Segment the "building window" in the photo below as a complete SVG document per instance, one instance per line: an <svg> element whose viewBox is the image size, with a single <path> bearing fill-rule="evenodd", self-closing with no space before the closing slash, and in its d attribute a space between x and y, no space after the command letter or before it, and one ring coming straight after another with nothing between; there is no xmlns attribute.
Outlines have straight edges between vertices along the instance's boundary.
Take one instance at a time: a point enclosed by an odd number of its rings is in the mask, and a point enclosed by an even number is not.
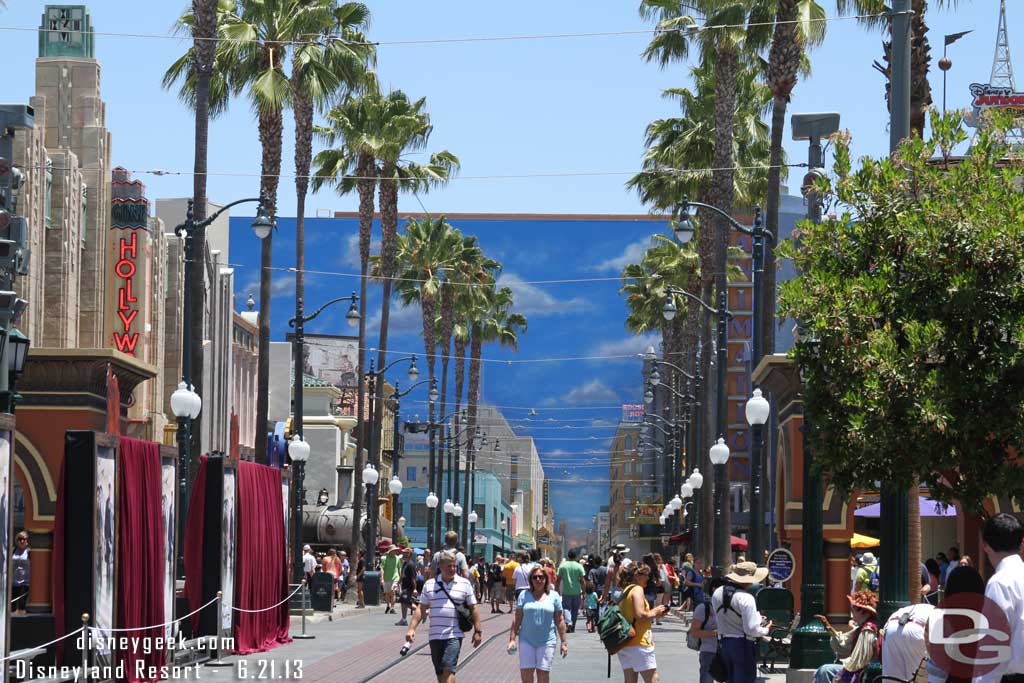
<svg viewBox="0 0 1024 683"><path fill-rule="evenodd" d="M416 481L416 472L417 468L415 466L407 467L407 474L406 478L407 482L412 482Z"/></svg>
<svg viewBox="0 0 1024 683"><path fill-rule="evenodd" d="M633 471L633 463L631 462L626 462L624 468L624 473L627 474L631 474Z"/></svg>
<svg viewBox="0 0 1024 683"><path fill-rule="evenodd" d="M632 485L626 485L624 489L624 496L627 501L632 500L634 493L634 489Z"/></svg>
<svg viewBox="0 0 1024 683"><path fill-rule="evenodd" d="M410 526L416 528L423 528L427 526L428 514L428 509L425 503L411 503L411 515Z"/></svg>
<svg viewBox="0 0 1024 683"><path fill-rule="evenodd" d="M47 229L52 228L52 193L53 183L52 160L48 158L46 161L44 208L44 216L45 226Z"/></svg>
<svg viewBox="0 0 1024 683"><path fill-rule="evenodd" d="M477 503L473 506L476 513L478 517L478 526L485 527L487 518L486 515L486 505Z"/></svg>
<svg viewBox="0 0 1024 683"><path fill-rule="evenodd" d="M625 438L625 450L628 451L632 450L633 446L633 441L631 436L627 435Z"/></svg>

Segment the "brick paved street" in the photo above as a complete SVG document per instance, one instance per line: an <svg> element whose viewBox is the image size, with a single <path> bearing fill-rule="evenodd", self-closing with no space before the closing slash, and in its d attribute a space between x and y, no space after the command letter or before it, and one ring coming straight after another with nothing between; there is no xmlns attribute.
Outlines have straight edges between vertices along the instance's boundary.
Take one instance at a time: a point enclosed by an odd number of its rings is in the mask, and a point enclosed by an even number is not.
<svg viewBox="0 0 1024 683"><path fill-rule="evenodd" d="M262 673L262 680L284 678L296 668L286 669L286 662L302 661L302 681L323 683L429 683L435 680L426 643L426 625L420 627L414 650L404 659L398 660L406 629L394 625L396 616L373 612L308 625L307 630L317 638L309 640L298 640L265 654L227 658L236 665L223 669L203 668L199 680L220 681L252 679ZM518 657L506 654L507 629L511 622L510 615L492 615L484 613L484 642L476 651L466 642L458 673L459 683L515 683L519 682ZM607 680L607 656L596 635L587 633L582 629L569 636L570 648L569 656L554 663L551 679L558 683L590 683ZM686 649L682 621L671 619L654 630L661 681L675 683L698 683L696 653ZM622 681L622 675L613 657L610 681ZM780 675L771 677L771 683L782 680Z"/></svg>

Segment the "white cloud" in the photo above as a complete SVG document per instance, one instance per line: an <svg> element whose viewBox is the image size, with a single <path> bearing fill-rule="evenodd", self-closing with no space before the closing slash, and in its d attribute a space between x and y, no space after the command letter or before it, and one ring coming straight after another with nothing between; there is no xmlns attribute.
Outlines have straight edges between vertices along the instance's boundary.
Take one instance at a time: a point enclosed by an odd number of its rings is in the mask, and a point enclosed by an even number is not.
<svg viewBox="0 0 1024 683"><path fill-rule="evenodd" d="M574 388L563 397L564 402L575 404L592 403L615 403L620 401L618 394L606 385L599 379L595 379Z"/></svg>
<svg viewBox="0 0 1024 683"><path fill-rule="evenodd" d="M344 243L344 250L340 259L341 265L358 269L360 265L359 240L359 233L356 231L345 238ZM370 249L371 255L379 253L380 245L380 240L371 240Z"/></svg>
<svg viewBox="0 0 1024 683"><path fill-rule="evenodd" d="M632 263L639 263L650 246L652 241L649 236L628 245L622 253L612 258L605 260L593 267L594 271L620 273L625 266Z"/></svg>
<svg viewBox="0 0 1024 683"><path fill-rule="evenodd" d="M418 304L412 304L408 306L403 306L397 302L393 302L389 314L389 335L416 333L422 331L422 313ZM381 314L379 310L367 320L367 330L373 330L375 335L379 335L379 328L381 320Z"/></svg>
<svg viewBox="0 0 1024 683"><path fill-rule="evenodd" d="M589 355L598 356L621 356L625 355L632 356L643 353L650 347L657 349L661 341L659 333L648 333L643 335L631 335L620 339L601 342L590 350Z"/></svg>
<svg viewBox="0 0 1024 683"><path fill-rule="evenodd" d="M578 297L567 299L559 299L537 286L530 284L524 284L522 278L514 274L506 272L499 276L497 283L499 287L510 287L513 293L514 305L514 310L527 316L533 315L538 316L578 313L591 308L591 304L585 299Z"/></svg>

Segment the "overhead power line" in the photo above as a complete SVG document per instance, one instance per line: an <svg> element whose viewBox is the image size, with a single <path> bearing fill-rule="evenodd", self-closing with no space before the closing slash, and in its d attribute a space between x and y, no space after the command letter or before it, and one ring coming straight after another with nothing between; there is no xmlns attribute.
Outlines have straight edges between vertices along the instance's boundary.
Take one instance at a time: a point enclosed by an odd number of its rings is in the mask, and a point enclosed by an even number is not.
<svg viewBox="0 0 1024 683"><path fill-rule="evenodd" d="M334 36L312 36L306 40L284 41L276 44L282 46L323 44L329 40L357 46L407 46L528 41L615 37L669 33L697 34L701 32L739 28L747 28L802 23L801 20L780 21L733 24L698 24L669 28L657 27L607 31L571 32L469 36L460 37L405 39L370 41L353 41ZM87 33L97 36L155 40L194 41L215 41L235 44L262 43L262 39L231 38L219 36L214 38L191 36L185 33L175 34L165 34L99 31L75 31L63 29L44 29L36 27L0 26L0 31L37 33L42 32L75 33ZM810 24L849 20L856 20L885 17L886 13L826 17L809 20Z"/></svg>

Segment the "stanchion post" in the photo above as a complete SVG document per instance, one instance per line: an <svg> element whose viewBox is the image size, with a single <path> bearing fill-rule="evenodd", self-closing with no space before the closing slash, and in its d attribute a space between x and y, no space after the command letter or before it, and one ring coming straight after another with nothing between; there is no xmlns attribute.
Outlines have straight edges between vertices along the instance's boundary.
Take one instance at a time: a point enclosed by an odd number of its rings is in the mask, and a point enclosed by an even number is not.
<svg viewBox="0 0 1024 683"><path fill-rule="evenodd" d="M88 663L89 641L89 623L90 615L87 613L82 613L81 618L83 628L82 633L82 646L81 650L82 658L82 680L88 680Z"/></svg>
<svg viewBox="0 0 1024 683"><path fill-rule="evenodd" d="M220 634L220 626L223 613L223 595L222 591L217 591L216 596L216 618L217 628L215 629L214 642L215 647L214 656L211 660L205 663L205 666L214 667L223 667L232 666L232 663L222 660L220 646L221 641Z"/></svg>
<svg viewBox="0 0 1024 683"><path fill-rule="evenodd" d="M291 637L294 639L315 639L314 635L306 633L306 614L307 608L310 603L309 594L309 589L307 580L305 578L301 580L302 592L301 625L301 634L298 634Z"/></svg>

